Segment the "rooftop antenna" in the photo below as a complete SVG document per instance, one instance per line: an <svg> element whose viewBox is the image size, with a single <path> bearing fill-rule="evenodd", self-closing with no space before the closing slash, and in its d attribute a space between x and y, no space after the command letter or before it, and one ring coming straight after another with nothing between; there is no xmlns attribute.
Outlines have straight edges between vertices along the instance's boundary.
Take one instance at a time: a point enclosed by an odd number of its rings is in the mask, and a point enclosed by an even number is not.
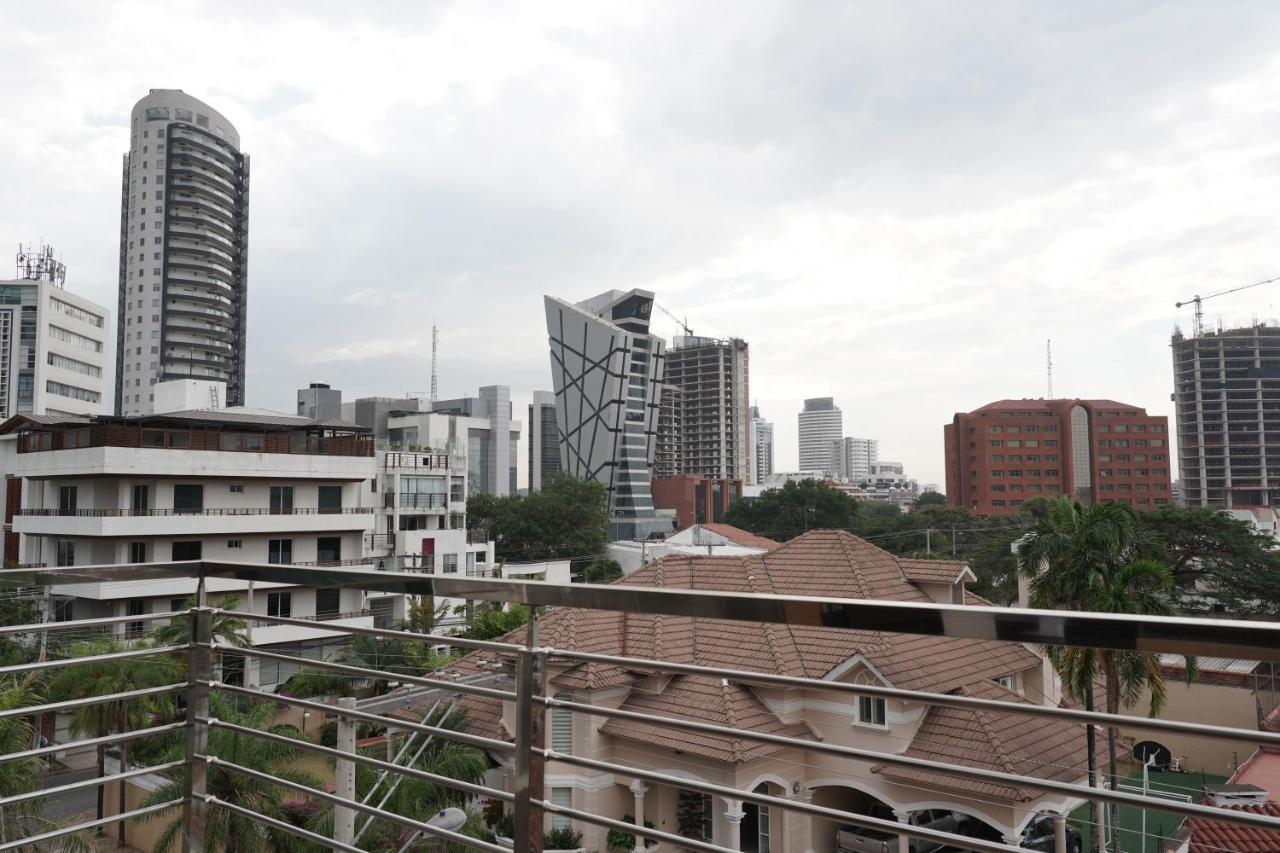
<svg viewBox="0 0 1280 853"><path fill-rule="evenodd" d="M65 285L66 266L55 258L53 248L42 241L36 249L29 244L25 248L19 243L16 259L17 275L19 279L47 282L61 288Z"/></svg>
<svg viewBox="0 0 1280 853"><path fill-rule="evenodd" d="M430 401L434 403L437 399L438 390L437 373L438 330L433 320L432 333L432 344L431 367L430 388L429 397Z"/></svg>
<svg viewBox="0 0 1280 853"><path fill-rule="evenodd" d="M1047 338L1046 343L1047 388L1048 398L1051 402L1054 398L1053 383L1053 370L1051 344L1051 339Z"/></svg>

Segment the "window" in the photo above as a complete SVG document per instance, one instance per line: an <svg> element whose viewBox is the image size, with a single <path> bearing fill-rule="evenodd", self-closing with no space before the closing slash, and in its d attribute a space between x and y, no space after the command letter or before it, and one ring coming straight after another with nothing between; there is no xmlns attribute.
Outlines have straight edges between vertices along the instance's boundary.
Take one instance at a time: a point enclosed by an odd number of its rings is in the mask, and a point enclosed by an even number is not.
<svg viewBox="0 0 1280 853"><path fill-rule="evenodd" d="M1015 676L1011 674L1009 675L1003 676L996 679L996 683L1005 688L1006 690L1015 691Z"/></svg>
<svg viewBox="0 0 1280 853"><path fill-rule="evenodd" d="M294 487L290 486L270 486L270 514L293 514Z"/></svg>
<svg viewBox="0 0 1280 853"><path fill-rule="evenodd" d="M557 752L564 754L572 754L572 710L561 708L551 708L551 748ZM571 695L566 693L556 693L553 698L563 701L568 701L572 699Z"/></svg>
<svg viewBox="0 0 1280 853"><path fill-rule="evenodd" d="M572 787L552 787L551 792L551 803L566 808L572 808ZM553 813L551 819L551 829L571 829L571 818L564 814Z"/></svg>
<svg viewBox="0 0 1280 853"><path fill-rule="evenodd" d="M100 401L101 396L99 392L89 390L51 380L46 380L46 392L52 394L86 402L96 403Z"/></svg>
<svg viewBox="0 0 1280 853"><path fill-rule="evenodd" d="M143 563L147 562L147 542L143 541L137 541L129 543L129 563Z"/></svg>
<svg viewBox="0 0 1280 853"><path fill-rule="evenodd" d="M268 544L268 562L274 564L288 564L292 563L292 539L271 539Z"/></svg>
<svg viewBox="0 0 1280 853"><path fill-rule="evenodd" d="M196 514L203 512L203 485L197 484L179 484L174 485L174 510L176 514Z"/></svg>
<svg viewBox="0 0 1280 853"><path fill-rule="evenodd" d="M886 725L886 702L883 698L863 696L858 699L858 717L857 722L862 725L882 727Z"/></svg>
<svg viewBox="0 0 1280 853"><path fill-rule="evenodd" d="M340 562L342 558L341 551L341 537L319 537L317 540L317 560L324 562Z"/></svg>
<svg viewBox="0 0 1280 853"><path fill-rule="evenodd" d="M53 622L65 622L74 620L74 599L61 599L54 602Z"/></svg>
<svg viewBox="0 0 1280 853"><path fill-rule="evenodd" d="M291 618L291 592L269 592L267 597L268 613L269 616L286 618Z"/></svg>
<svg viewBox="0 0 1280 853"><path fill-rule="evenodd" d="M228 539L226 547L229 549L242 549L242 539Z"/></svg>
<svg viewBox="0 0 1280 853"><path fill-rule="evenodd" d="M1003 446L1003 442L1000 440L992 440L989 442L989 446L994 448L998 448Z"/></svg>
<svg viewBox="0 0 1280 853"><path fill-rule="evenodd" d="M47 363L51 366L92 377L101 377L101 368L72 358L50 352L47 356Z"/></svg>
<svg viewBox="0 0 1280 853"><path fill-rule="evenodd" d="M443 573L456 573L458 567L457 554L443 554Z"/></svg>
<svg viewBox="0 0 1280 853"><path fill-rule="evenodd" d="M316 590L316 615L318 619L333 618L337 617L341 611L341 592L339 588L321 588Z"/></svg>
<svg viewBox="0 0 1280 853"><path fill-rule="evenodd" d="M337 514L341 512L342 506L342 486L322 485L318 487L318 513L323 514Z"/></svg>
<svg viewBox="0 0 1280 853"><path fill-rule="evenodd" d="M991 455L989 461L992 463L1002 463L1004 460L1004 456L997 454L993 454L995 455Z"/></svg>
<svg viewBox="0 0 1280 853"><path fill-rule="evenodd" d="M149 498L149 485L134 485L132 488L132 513L135 515L144 515L148 513L150 507Z"/></svg>
<svg viewBox="0 0 1280 853"><path fill-rule="evenodd" d="M230 484L229 489L230 493L240 494L244 494L244 488L243 484Z"/></svg>
<svg viewBox="0 0 1280 853"><path fill-rule="evenodd" d="M125 634L127 638L138 638L142 636L145 631L145 621L125 622ZM126 604L126 616L140 616L145 614L145 601L141 599L131 599Z"/></svg>
<svg viewBox="0 0 1280 853"><path fill-rule="evenodd" d="M75 515L77 511L77 486L59 486L59 515Z"/></svg>
<svg viewBox="0 0 1280 853"><path fill-rule="evenodd" d="M1021 447L1021 441L1017 440L1011 440L1007 442L1006 446L1012 448L1017 447Z"/></svg>
<svg viewBox="0 0 1280 853"><path fill-rule="evenodd" d="M56 566L71 566L75 564L75 553L74 542L69 540L59 540L56 544Z"/></svg>
<svg viewBox="0 0 1280 853"><path fill-rule="evenodd" d="M991 500L991 507L1004 507L1006 502L1002 499Z"/></svg>
<svg viewBox="0 0 1280 853"><path fill-rule="evenodd" d="M188 560L197 560L201 559L202 549L202 544L200 540L194 541L175 541L172 545L172 558L175 561Z"/></svg>
<svg viewBox="0 0 1280 853"><path fill-rule="evenodd" d="M176 597L170 599L169 612L179 612L187 609L187 599L183 597Z"/></svg>

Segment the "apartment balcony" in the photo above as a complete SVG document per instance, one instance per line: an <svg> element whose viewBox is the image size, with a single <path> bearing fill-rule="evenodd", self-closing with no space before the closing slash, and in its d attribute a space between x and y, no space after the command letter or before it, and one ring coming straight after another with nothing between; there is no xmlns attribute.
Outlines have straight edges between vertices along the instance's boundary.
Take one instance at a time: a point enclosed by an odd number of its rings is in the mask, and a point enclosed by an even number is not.
<svg viewBox="0 0 1280 853"><path fill-rule="evenodd" d="M72 510L21 508L14 513L13 532L27 535L69 537L169 537L271 533L297 533L362 530L372 527L374 508L368 507L322 509L312 508L297 508L287 511L256 507L183 510L168 508L142 510L126 509L82 509Z"/></svg>
<svg viewBox="0 0 1280 853"><path fill-rule="evenodd" d="M139 827L178 819L186 851L213 850L204 832L211 815L232 815L327 849L356 850L360 834L377 819L397 826L396 849L429 839L493 853L542 853L542 829L556 819L592 836L586 849L602 849L609 830L635 835L641 844L708 853L769 849L775 853L834 848L836 831L864 837L877 850L951 847L984 853L1079 849L1066 815L1089 801L1267 833L1280 833L1280 821L1271 810L1222 807L1197 795L1171 798L1141 787L1089 787L1079 765L1058 763L1031 743L1028 761L990 761L1012 730L1063 731L1083 742L1085 725L1143 732L1152 739L1215 738L1242 751L1280 746L1280 734L1268 730L1086 711L992 685L987 692L906 690L879 679L845 681L766 671L746 655L713 663L667 653L658 642L618 652L582 651L567 624L586 625L594 614L678 624L691 618L727 623L743 641L766 634L765 647L795 630L821 630L832 643L870 629L884 636L911 635L913 642L998 642L1013 650L1049 644L1268 661L1280 659L1280 624L1148 617L681 589L514 581L493 578L204 562L181 564L0 571L0 584L29 587L126 574L156 578L233 576L268 583L280 581L319 588L371 586L385 592L525 604L533 620L520 637L486 641L374 628L365 611L309 620L222 610L202 600L188 612L192 641L155 648L131 648L89 661L62 658L0 667L0 677L100 664L103 660L172 658L180 669L171 682L79 699L0 710L2 718L36 716L160 695L186 696L185 714L152 718L139 729L0 754L4 762L44 758L69 750L182 732L180 756L121 768L113 775L0 797L0 809L133 781L153 792L164 778L184 779L185 787L172 799L68 826L34 828L4 843L13 846L88 832L124 821ZM435 672L405 674L263 647L261 634L281 627L459 647L471 653ZM458 832L459 826L419 821L394 811L392 793L403 778L425 779L512 810L513 842L506 847ZM228 655L324 670L358 681L391 679L399 687L341 708L330 702L264 693L233 678L217 662ZM335 816L325 834L271 818L248 803L212 797L206 769L284 789ZM298 717L339 718L339 748L214 716L210 695L289 708ZM239 750L259 741L286 745L325 766L336 762L338 784L309 787L216 749L214 731L238 735ZM480 749L510 772L487 774L480 782L427 775L414 765L421 748L444 739ZM167 613L0 627L0 634L28 647L44 635L75 635L124 623L173 618ZM845 717L879 707L974 724L929 732L909 745L893 737L899 718L846 723ZM553 679L576 668L583 681L624 675L632 687L629 701L592 701L590 687L559 693ZM799 712L812 701L841 720L840 738L819 738L804 724L759 720ZM214 621L223 616L253 621L254 647L240 649L212 636ZM356 723L386 727L394 736L388 751L355 749ZM342 782L360 764L384 778L361 798ZM759 703L740 715L747 696L787 694L804 695L791 711ZM653 702L675 681L698 687L684 706ZM468 726L456 730L437 725L439 711L466 707ZM967 818L937 825L916 818L926 808ZM677 823L691 801L709 820ZM930 661L909 660L913 676ZM606 738L625 748L596 748ZM1183 783L1198 795L1195 775Z"/></svg>
<svg viewBox="0 0 1280 853"><path fill-rule="evenodd" d="M252 623L254 646L265 646L321 640L352 635L351 629L373 629L374 617L372 611L366 609L352 612L324 613L294 619L295 624L282 624L269 618L256 618L248 621Z"/></svg>
<svg viewBox="0 0 1280 853"><path fill-rule="evenodd" d="M450 502L446 493L418 493L412 494L402 493L397 496L393 493L384 493L383 506L385 510L392 510L398 512L432 512L443 514L449 509Z"/></svg>

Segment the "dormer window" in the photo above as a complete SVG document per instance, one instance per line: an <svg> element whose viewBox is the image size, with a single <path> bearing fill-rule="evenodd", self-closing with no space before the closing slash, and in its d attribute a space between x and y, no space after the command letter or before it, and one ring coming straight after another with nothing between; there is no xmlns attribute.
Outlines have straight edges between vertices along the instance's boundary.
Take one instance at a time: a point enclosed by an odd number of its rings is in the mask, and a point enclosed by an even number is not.
<svg viewBox="0 0 1280 853"><path fill-rule="evenodd" d="M1016 692L1016 675L1010 674L995 679L996 683L1002 687L1010 691Z"/></svg>
<svg viewBox="0 0 1280 853"><path fill-rule="evenodd" d="M864 695L857 698L854 721L856 725L882 729L887 728L887 710L885 698ZM854 683L868 685L878 685L877 680L867 672L863 672L856 677Z"/></svg>

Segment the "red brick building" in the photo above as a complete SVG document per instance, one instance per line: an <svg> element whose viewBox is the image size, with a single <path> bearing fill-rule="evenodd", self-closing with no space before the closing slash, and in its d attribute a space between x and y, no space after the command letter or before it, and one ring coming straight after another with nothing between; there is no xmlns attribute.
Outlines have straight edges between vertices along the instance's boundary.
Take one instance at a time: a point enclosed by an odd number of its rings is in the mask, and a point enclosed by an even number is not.
<svg viewBox="0 0 1280 853"><path fill-rule="evenodd" d="M670 477L655 477L651 482L651 490L655 507L659 509L673 509L677 511L677 529L682 530L693 525L722 522L726 511L732 502L742 497L743 480L735 478L717 478L692 475L677 475Z"/></svg>
<svg viewBox="0 0 1280 853"><path fill-rule="evenodd" d="M1031 498L1067 495L1087 503L1111 500L1123 502L1143 511L1170 502L1171 470L1167 416L1150 416L1141 408L1109 400L1058 400L1028 399L997 401L969 413L957 413L944 430L947 504L966 507L980 514L1016 514L1023 503Z"/></svg>

